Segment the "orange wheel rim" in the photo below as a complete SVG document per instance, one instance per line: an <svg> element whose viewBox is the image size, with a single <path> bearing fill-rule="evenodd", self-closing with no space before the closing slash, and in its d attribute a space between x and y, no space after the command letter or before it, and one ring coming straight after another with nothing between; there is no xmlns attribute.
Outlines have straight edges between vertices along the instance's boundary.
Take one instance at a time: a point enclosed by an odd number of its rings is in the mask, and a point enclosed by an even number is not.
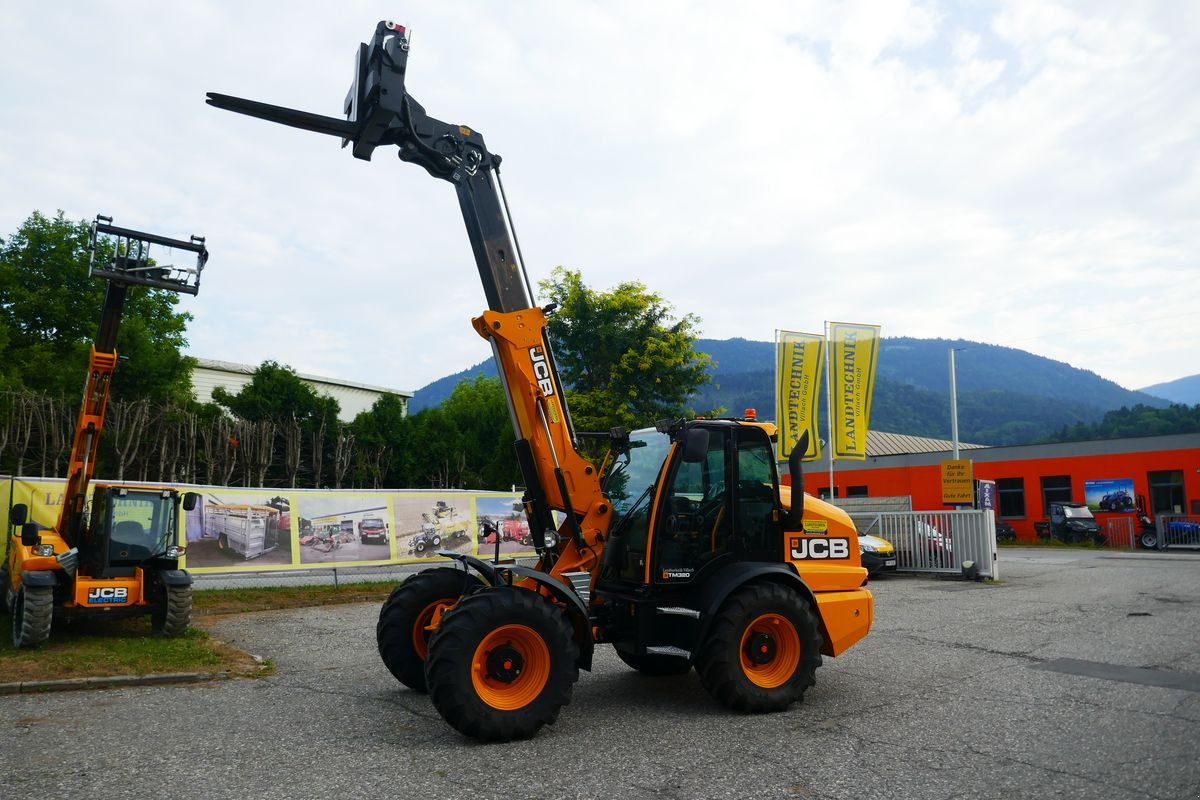
<svg viewBox="0 0 1200 800"><path fill-rule="evenodd" d="M748 679L757 686L768 689L777 688L790 680L799 665L802 651L799 635L791 621L779 614L769 613L757 617L746 627L741 640L739 652L742 670Z"/></svg>
<svg viewBox="0 0 1200 800"><path fill-rule="evenodd" d="M427 660L428 654L428 640L443 612L453 605L455 601L451 597L434 601L429 604L419 613L414 621L412 631L412 642L414 651L422 661Z"/></svg>
<svg viewBox="0 0 1200 800"><path fill-rule="evenodd" d="M535 630L523 625L512 624L501 626L490 632L478 645L471 662L473 686L481 700L496 710L511 711L525 707L536 699L547 683L550 673L550 653L545 641Z"/></svg>

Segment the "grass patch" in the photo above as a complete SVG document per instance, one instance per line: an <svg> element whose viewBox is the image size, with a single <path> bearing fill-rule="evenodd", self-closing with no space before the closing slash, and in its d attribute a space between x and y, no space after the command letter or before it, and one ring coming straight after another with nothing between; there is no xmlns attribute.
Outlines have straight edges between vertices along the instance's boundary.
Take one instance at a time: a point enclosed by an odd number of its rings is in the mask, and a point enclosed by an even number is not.
<svg viewBox="0 0 1200 800"><path fill-rule="evenodd" d="M205 630L193 628L179 638L161 638L150 635L148 618L141 619L80 621L73 624L55 623L49 643L38 649L16 649L7 635L0 639L0 683L73 678L184 672L225 672L246 676L263 674L262 666L247 653L213 638Z"/></svg>
<svg viewBox="0 0 1200 800"><path fill-rule="evenodd" d="M198 615L214 615L335 604L363 602L382 602L396 585L397 581L381 581L344 584L336 587L332 585L286 586L263 586L246 588L208 589L194 591L194 613Z"/></svg>
<svg viewBox="0 0 1200 800"><path fill-rule="evenodd" d="M194 590L193 612L195 625L182 637L169 639L152 636L148 617L108 620L81 620L69 624L56 619L48 644L35 650L15 648L8 633L12 618L0 614L0 683L92 677L190 672L227 673L247 677L269 674L270 669L246 653L211 636L205 629L205 620L219 615L310 606L362 602L382 602L396 585L395 581L295 587L265 587Z"/></svg>

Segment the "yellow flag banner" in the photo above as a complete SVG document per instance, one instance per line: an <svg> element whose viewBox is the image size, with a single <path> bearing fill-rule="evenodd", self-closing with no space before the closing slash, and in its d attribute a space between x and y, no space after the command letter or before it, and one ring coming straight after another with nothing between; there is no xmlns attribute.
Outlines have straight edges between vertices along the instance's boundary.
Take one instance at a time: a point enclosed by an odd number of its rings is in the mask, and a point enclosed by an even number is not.
<svg viewBox="0 0 1200 800"><path fill-rule="evenodd" d="M779 459L786 460L804 432L808 432L808 445L802 460L810 461L820 457L820 440L817 427L818 408L825 340L824 335L782 331L778 331L776 345L776 419L779 430Z"/></svg>
<svg viewBox="0 0 1200 800"><path fill-rule="evenodd" d="M865 460L870 411L878 351L880 326L832 322L830 326L833 441L833 454L835 458L851 460Z"/></svg>

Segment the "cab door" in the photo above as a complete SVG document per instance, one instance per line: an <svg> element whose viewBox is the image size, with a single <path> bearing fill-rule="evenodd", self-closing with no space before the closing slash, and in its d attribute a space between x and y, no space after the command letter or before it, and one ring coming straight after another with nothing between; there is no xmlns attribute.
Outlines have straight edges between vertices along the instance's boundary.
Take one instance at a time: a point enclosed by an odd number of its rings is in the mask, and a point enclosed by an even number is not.
<svg viewBox="0 0 1200 800"><path fill-rule="evenodd" d="M779 560L782 546L776 472L771 444L762 428L725 425L708 427L708 446L701 459L686 461L678 455L670 471L656 519L654 568L650 577L655 583L685 583L726 563L742 560Z"/></svg>

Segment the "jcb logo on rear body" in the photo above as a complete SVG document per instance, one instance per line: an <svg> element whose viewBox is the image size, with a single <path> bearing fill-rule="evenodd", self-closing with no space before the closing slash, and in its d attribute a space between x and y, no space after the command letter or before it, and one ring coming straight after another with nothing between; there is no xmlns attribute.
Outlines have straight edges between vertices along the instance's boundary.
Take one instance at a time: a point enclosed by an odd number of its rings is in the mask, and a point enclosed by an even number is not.
<svg viewBox="0 0 1200 800"><path fill-rule="evenodd" d="M528 349L538 386L544 396L550 397L555 393L553 382L551 378L549 365L542 347L536 345Z"/></svg>
<svg viewBox="0 0 1200 800"><path fill-rule="evenodd" d="M844 538L795 538L791 539L791 557L796 560L837 559L847 559L850 555L850 544L848 539Z"/></svg>
<svg viewBox="0 0 1200 800"><path fill-rule="evenodd" d="M122 604L126 602L128 598L128 589L125 587L97 587L89 590L86 601L90 604Z"/></svg>

